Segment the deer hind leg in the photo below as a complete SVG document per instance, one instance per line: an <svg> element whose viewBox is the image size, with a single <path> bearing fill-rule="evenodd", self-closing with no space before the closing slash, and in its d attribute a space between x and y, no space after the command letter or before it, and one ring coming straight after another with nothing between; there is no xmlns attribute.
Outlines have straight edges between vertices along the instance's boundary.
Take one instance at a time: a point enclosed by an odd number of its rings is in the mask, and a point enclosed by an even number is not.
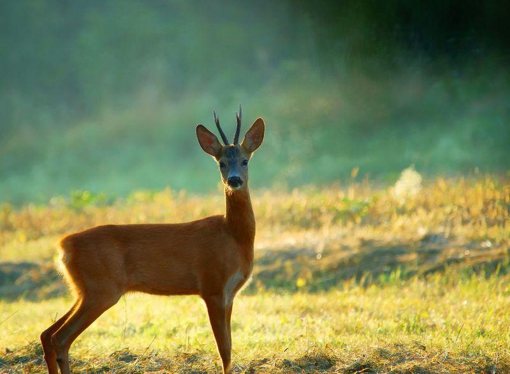
<svg viewBox="0 0 510 374"><path fill-rule="evenodd" d="M206 304L211 325L215 338L220 356L222 360L223 368L224 374L231 373L231 344L230 319L229 313L231 313L232 308L231 304L226 306L225 298L221 296L206 297L204 300Z"/></svg>
<svg viewBox="0 0 510 374"><path fill-rule="evenodd" d="M105 297L105 295L96 295L89 297L84 295L79 300L69 317L65 320L57 331L52 335L51 340L58 365L62 374L70 374L69 357L69 348L76 338L102 314L109 308L117 303L119 296L113 296Z"/></svg>
<svg viewBox="0 0 510 374"><path fill-rule="evenodd" d="M44 358L47 365L48 371L49 374L58 374L57 356L51 340L53 335L66 321L69 317L74 311L77 306L78 302L75 302L71 309L60 318L41 334L40 338L44 354Z"/></svg>

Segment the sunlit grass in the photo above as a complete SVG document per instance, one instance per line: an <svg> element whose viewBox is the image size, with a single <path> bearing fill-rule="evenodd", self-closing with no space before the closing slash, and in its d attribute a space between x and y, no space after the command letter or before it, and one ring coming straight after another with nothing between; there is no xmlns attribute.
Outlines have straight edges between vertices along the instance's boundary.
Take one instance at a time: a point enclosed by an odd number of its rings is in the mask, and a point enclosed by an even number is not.
<svg viewBox="0 0 510 374"><path fill-rule="evenodd" d="M329 240L337 234L351 239L404 240L415 241L429 234L438 234L461 241L488 240L493 244L504 243L510 239L509 215L510 185L505 177L481 176L469 178L446 179L442 178L423 183L417 193L405 194L406 189L399 188L399 195L395 195L395 187L380 188L369 183L352 181L344 186L340 185L328 188L305 187L288 192L284 190L252 191L252 198L257 221L259 245L280 245L283 237L292 236L296 242L307 232L313 232L316 238ZM142 191L135 192L125 199L109 199L86 192L75 193L68 197L53 198L49 205L28 205L17 209L8 204L0 205L0 240L6 259L27 258L25 251L39 251L39 256L33 253L36 258L47 257L54 252L54 242L63 234L96 225L111 223L181 222L224 212L224 199L221 192L203 196L174 191L167 189L160 192Z"/></svg>
<svg viewBox="0 0 510 374"><path fill-rule="evenodd" d="M327 188L305 187L293 190L252 191L258 227L253 282L236 299L233 318L234 373L355 373L359 372L386 373L499 373L510 372L510 318L508 314L510 299L509 219L510 187L506 178L491 176L423 181L402 176L398 185L383 187L354 179L347 184ZM43 373L44 369L38 335L72 305L61 279L54 269L57 239L64 234L101 223L180 222L222 212L224 202L221 192L204 196L165 190L160 192L138 191L123 199L109 199L85 191L54 199L47 205L29 205L17 208L4 203L0 209L0 241L2 259L0 315L0 353L0 371ZM76 371L128 373L154 371L185 373L218 372L220 364L203 302L197 297L161 297L133 294L124 297L84 332L72 347L72 364Z"/></svg>
<svg viewBox="0 0 510 374"><path fill-rule="evenodd" d="M305 364L313 366L313 359L327 358L330 362L328 372L340 372L362 360L372 370L383 372L421 367L432 372L468 372L481 370L480 363L491 364L499 370L510 368L510 336L504 332L510 330L510 318L507 312L510 307L510 283L508 278L474 276L467 280L437 276L425 281L416 279L392 285L362 287L347 284L344 288L316 294L301 293L277 295L265 291L255 295L242 295L237 298L233 319L234 359L236 372L248 372L249 367L255 367L254 372L295 372L285 367L294 365L308 355ZM184 364L187 373L196 370L215 372L219 365L215 346L203 303L196 297L157 297L141 295L129 295L107 312L77 340L72 349L76 370L90 370L99 363L104 367L128 369L129 365L136 365L137 358L158 369L172 371ZM0 368L15 373L28 362L16 363L15 357L39 338L38 334L70 305L70 300L60 298L39 303L24 302L2 303L0 347L11 352L0 359ZM31 372L44 372L40 357L33 355ZM185 361L191 355L201 356L190 364ZM394 359L400 353L403 357Z"/></svg>

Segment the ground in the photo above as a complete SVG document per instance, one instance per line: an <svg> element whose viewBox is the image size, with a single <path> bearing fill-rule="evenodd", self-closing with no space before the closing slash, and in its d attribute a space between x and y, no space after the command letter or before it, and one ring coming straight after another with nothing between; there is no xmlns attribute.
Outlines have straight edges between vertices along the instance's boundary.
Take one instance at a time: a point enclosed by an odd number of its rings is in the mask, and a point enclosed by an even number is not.
<svg viewBox="0 0 510 374"><path fill-rule="evenodd" d="M254 279L236 299L233 318L233 371L240 373L510 373L509 299L510 187L505 179L492 176L477 176L470 179L438 180L402 188L402 184L384 188L365 182L327 188L307 188L291 191L252 191L258 226ZM138 222L183 221L222 211L222 195L200 196L164 191L159 193L137 192L127 199L119 199L107 204L81 204L75 200L55 199L49 205L15 207L5 204L0 206L2 260L0 264L0 371L8 373L42 373L46 370L37 336L71 306L72 299L56 269L56 241L65 233L105 222ZM158 297L133 294L124 297L81 336L71 348L72 368L77 372L134 372L211 373L220 371L219 361L203 303L196 297Z"/></svg>

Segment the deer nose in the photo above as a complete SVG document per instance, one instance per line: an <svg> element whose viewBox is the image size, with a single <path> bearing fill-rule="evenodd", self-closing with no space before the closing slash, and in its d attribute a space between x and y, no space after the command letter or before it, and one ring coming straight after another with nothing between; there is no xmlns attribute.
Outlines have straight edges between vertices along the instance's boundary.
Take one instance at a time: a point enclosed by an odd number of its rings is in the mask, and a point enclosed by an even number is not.
<svg viewBox="0 0 510 374"><path fill-rule="evenodd" d="M242 186L243 182L241 178L237 176L233 176L235 177L229 177L227 181L228 185L233 188L238 188Z"/></svg>

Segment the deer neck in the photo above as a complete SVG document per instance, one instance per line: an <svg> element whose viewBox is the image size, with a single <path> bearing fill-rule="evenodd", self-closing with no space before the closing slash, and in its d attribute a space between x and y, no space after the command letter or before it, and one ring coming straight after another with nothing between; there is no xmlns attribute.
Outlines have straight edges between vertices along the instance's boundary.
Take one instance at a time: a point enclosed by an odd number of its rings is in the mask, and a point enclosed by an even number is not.
<svg viewBox="0 0 510 374"><path fill-rule="evenodd" d="M237 242L247 249L253 251L253 247L255 234L255 220L248 187L248 185L242 189L235 191L225 190L226 202L226 214L225 216L227 225L230 231Z"/></svg>

